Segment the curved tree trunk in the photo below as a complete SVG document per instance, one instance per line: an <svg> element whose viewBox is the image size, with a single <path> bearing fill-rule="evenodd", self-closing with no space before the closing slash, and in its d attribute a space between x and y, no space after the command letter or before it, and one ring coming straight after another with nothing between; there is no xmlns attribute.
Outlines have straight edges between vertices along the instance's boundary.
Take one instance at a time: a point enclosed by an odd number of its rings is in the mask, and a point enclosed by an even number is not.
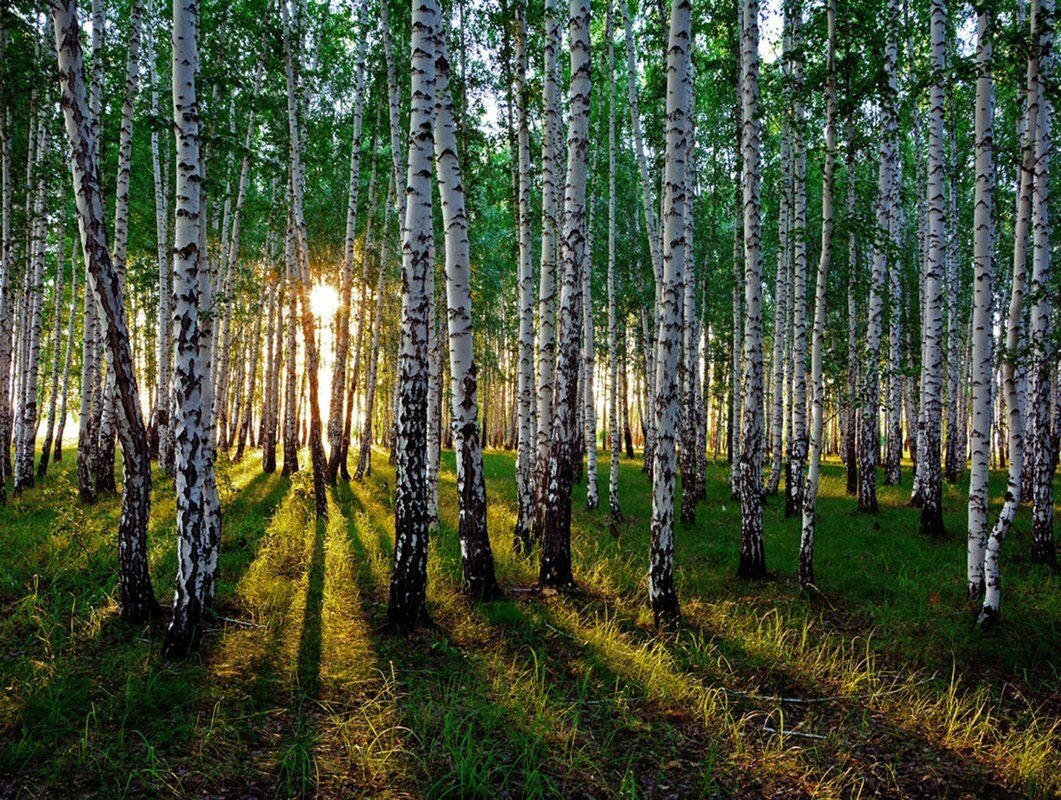
<svg viewBox="0 0 1061 800"><path fill-rule="evenodd" d="M85 90L83 59L74 0L51 0L52 19L55 33L65 126L71 149L70 157L84 258L102 305L108 357L116 382L122 413L119 427L124 463L122 506L118 535L119 555L119 586L123 619L134 622L143 622L159 613L148 571L146 541L150 499L150 463L148 459L146 431L142 417L118 275L111 262L104 222L104 206Z"/></svg>

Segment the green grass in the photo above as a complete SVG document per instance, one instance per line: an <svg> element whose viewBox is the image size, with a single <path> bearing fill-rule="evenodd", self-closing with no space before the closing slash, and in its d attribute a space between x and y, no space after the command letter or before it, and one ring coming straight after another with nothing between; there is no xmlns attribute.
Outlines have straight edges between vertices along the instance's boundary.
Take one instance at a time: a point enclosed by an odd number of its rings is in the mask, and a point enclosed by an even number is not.
<svg viewBox="0 0 1061 800"><path fill-rule="evenodd" d="M491 604L471 605L460 596L453 457L446 453L442 478L442 527L431 543L429 606L435 625L404 639L383 630L392 543L393 473L377 453L373 477L334 490L328 523L314 524L309 476L263 476L256 458L221 470L224 533L217 607L198 658L176 665L159 659L162 626L128 627L115 614L117 499L79 506L70 457L41 485L0 510L0 797L241 796L408 797L1052 797L1061 792L1057 684L1061 601L1055 576L1027 562L1029 519L1024 508L1002 556L1005 587L1001 625L987 634L976 630L964 598L965 499L961 485L944 490L948 538L933 542L917 533L917 511L905 506L909 486L880 489L881 513L862 517L843 493L842 467L827 464L821 493L816 566L821 598L801 596L794 578L800 523L782 518L782 499L772 497L764 513L771 580L753 583L735 578L740 507L729 498L727 465L709 464L708 496L694 525L678 529L676 555L684 624L677 634L656 635L644 600L650 489L638 462L622 462L621 487L625 521L612 536L604 511L584 512L584 486L576 490L574 546L578 595L545 598L518 590ZM489 526L501 583L526 588L536 579L536 561L511 554L514 495L512 455L487 454ZM151 571L161 600L169 599L175 565L173 490L157 475L150 544ZM999 504L1004 480L996 474L991 491ZM600 491L607 491L605 458Z"/></svg>

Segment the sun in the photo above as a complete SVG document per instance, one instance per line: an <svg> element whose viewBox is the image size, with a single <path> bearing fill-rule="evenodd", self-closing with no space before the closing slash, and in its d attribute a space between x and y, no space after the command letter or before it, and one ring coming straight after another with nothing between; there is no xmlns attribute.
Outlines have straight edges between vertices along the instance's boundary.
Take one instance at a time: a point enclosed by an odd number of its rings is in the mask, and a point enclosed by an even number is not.
<svg viewBox="0 0 1061 800"><path fill-rule="evenodd" d="M334 316L340 305L339 295L335 288L327 284L317 284L312 287L310 294L310 307L313 315L324 320L329 320Z"/></svg>

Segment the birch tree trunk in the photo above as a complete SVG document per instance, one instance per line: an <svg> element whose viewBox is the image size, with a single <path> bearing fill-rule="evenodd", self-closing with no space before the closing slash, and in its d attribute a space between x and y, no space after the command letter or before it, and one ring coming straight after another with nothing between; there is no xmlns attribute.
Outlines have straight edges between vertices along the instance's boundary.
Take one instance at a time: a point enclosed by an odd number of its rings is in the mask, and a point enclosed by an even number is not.
<svg viewBox="0 0 1061 800"><path fill-rule="evenodd" d="M988 4L980 3L977 8L977 69L975 124L975 186L973 235L974 287L972 359L973 424L972 429L972 452L968 504L967 582L969 601L978 602L984 594L984 562L989 532L989 479L991 436L993 421L992 390L994 350L993 343L993 201L994 179L993 143L994 104L993 67L993 14Z"/></svg>
<svg viewBox="0 0 1061 800"><path fill-rule="evenodd" d="M925 289L924 359L922 369L925 442L923 454L919 452L924 469L921 531L935 537L943 535L941 453L941 417L943 340L942 312L943 272L945 265L945 196L944 117L945 46L947 19L945 0L930 0L932 84L930 88L927 209L928 219L928 252L926 260Z"/></svg>
<svg viewBox="0 0 1061 800"><path fill-rule="evenodd" d="M68 409L69 388L77 306L77 272L75 260L71 252L71 273L70 310L68 316L60 406L54 443L54 461L61 462L62 458L62 448L65 425Z"/></svg>
<svg viewBox="0 0 1061 800"><path fill-rule="evenodd" d="M888 235L892 213L893 183L896 162L897 108L896 67L899 43L890 26L884 52L884 81L880 89L881 99L882 130L880 147L876 217L876 234L873 247L873 259L867 315L866 350L864 361L862 402L858 442L860 475L858 509L862 513L876 513L878 509L877 490L877 470L880 448L880 360L885 282L889 263ZM899 11L897 0L889 0L889 14L894 20Z"/></svg>
<svg viewBox="0 0 1061 800"><path fill-rule="evenodd" d="M853 113L848 117L847 130L848 145L847 160L847 218L852 223L849 227L847 301L848 340L847 345L848 386L846 390L847 402L847 416L844 435L844 450L846 471L846 494L857 495L859 490L858 467L857 432L859 428L858 399L857 388L859 384L858 345L858 308L857 297L858 255L857 240L853 222L855 218L855 186L856 168Z"/></svg>
<svg viewBox="0 0 1061 800"><path fill-rule="evenodd" d="M792 230L792 263L793 271L791 419L786 487L786 516L798 515L802 510L807 448L806 303L807 264L806 229L806 168L805 125L803 101L804 79L802 47L802 11L799 0L789 0L791 7L793 56L792 65L792 150L793 181Z"/></svg>
<svg viewBox="0 0 1061 800"><path fill-rule="evenodd" d="M355 254L360 181L363 112L367 71L366 58L367 32L365 30L357 51L353 122L344 257L339 277L340 301L335 320L335 363L333 367L327 436L331 448L326 471L326 482L335 486L341 462L345 453L343 430L344 416L343 412L347 365L350 341L350 316L352 299L353 265Z"/></svg>
<svg viewBox="0 0 1061 800"><path fill-rule="evenodd" d="M115 375L122 412L119 428L124 464L122 506L118 535L119 563L119 584L122 617L131 622L142 622L156 616L159 610L153 592L148 571L146 541L150 499L150 463L148 459L146 433L142 417L118 276L110 260L104 221L104 207L86 94L79 25L74 0L51 0L51 12L56 41L63 114L71 150L70 159L84 258L102 306L108 358Z"/></svg>
<svg viewBox="0 0 1061 800"><path fill-rule="evenodd" d="M595 400L595 342L592 309L592 283L593 207L591 202L587 220L586 250L580 278L581 284L581 311L582 357L579 391L581 403L582 444L586 454L586 509L595 510L599 505L596 435L597 430ZM596 172L597 148L592 161L591 174ZM579 457L578 465L582 464Z"/></svg>
<svg viewBox="0 0 1061 800"><path fill-rule="evenodd" d="M115 200L113 259L119 281L120 301L125 302L125 281L129 220L129 192L132 155L132 140L135 103L139 88L139 67L143 5L142 0L134 0L130 12L130 27L120 125ZM95 476L97 493L112 493L116 491L114 476L115 431L120 422L114 371L108 371L102 388L103 396L95 464Z"/></svg>
<svg viewBox="0 0 1061 800"><path fill-rule="evenodd" d="M823 443L824 394L823 363L828 276L831 265L834 228L833 193L836 156L836 97L835 72L836 0L827 0L827 42L825 99L826 109L825 132L825 159L822 182L822 219L821 252L816 278L815 309L812 337L811 376L812 407L810 437L809 466L803 498L802 525L799 559L799 579L801 587L806 589L814 585L814 545L816 508ZM803 476L798 474L797 479L802 481Z"/></svg>
<svg viewBox="0 0 1061 800"><path fill-rule="evenodd" d="M532 521L533 537L540 542L544 536L545 505L549 479L548 470L554 413L555 373L557 357L556 332L556 270L559 247L558 239L562 228L560 202L558 142L561 128L557 81L557 51L560 45L561 33L557 10L557 0L545 0L545 40L543 70L543 97L544 115L542 141L542 223L538 307L535 453L533 459L534 481L534 515Z"/></svg>
<svg viewBox="0 0 1061 800"><path fill-rule="evenodd" d="M290 210L290 179L288 185L288 194L289 206L285 244L285 259L284 292L288 303L284 329L285 337L284 349L285 353L285 384L283 410L284 415L282 475L289 475L299 471L298 450L298 435L296 414L297 406L297 335L298 295L296 287L297 275L293 223L293 216Z"/></svg>
<svg viewBox="0 0 1061 800"><path fill-rule="evenodd" d="M10 378L13 340L11 335L12 317L11 308L14 301L11 279L13 264L11 225L12 194L11 173L11 109L6 107L0 120L0 185L2 189L2 221L0 225L0 324L0 504L7 504L6 481L9 476L11 400L10 389ZM4 49L7 36L2 18L0 21L0 53Z"/></svg>
<svg viewBox="0 0 1061 800"><path fill-rule="evenodd" d="M364 421L362 427L359 448L359 457L354 480L362 480L364 476L371 473L371 456L374 408L377 385L379 356L386 272L390 257L389 248L390 240L385 219L383 227L382 243L376 286L372 340L369 350L368 372L366 378L366 389L364 411ZM389 180L388 200L384 208L389 210L394 204L395 190L394 181Z"/></svg>
<svg viewBox="0 0 1061 800"><path fill-rule="evenodd" d="M304 174L301 153L301 137L297 97L300 90L296 85L293 46L286 2L281 2L281 9L284 25L284 46L290 152L290 167L292 191L292 212L297 268L297 290L305 358L304 372L308 382L309 443L313 480L316 516L320 519L328 516L325 488L325 459L322 441L318 383L319 356L314 317L309 302L311 280L306 226L303 212Z"/></svg>
<svg viewBox="0 0 1061 800"><path fill-rule="evenodd" d="M1041 103L1037 48L1033 47L1028 53L1024 112L1018 121L1018 139L1021 144L1021 162L1018 168L1014 234L1013 268L1004 349L1002 356L1003 391L1005 397L1009 464L1004 504L992 529L984 553L984 602L978 618L978 625L992 625L999 615L1001 596L1000 553L1002 544L1017 514L1022 496L1023 475L1025 468L1025 433L1026 419L1023 387L1024 297L1027 286L1028 245L1032 214L1035 164L1034 135Z"/></svg>
<svg viewBox="0 0 1061 800"><path fill-rule="evenodd" d="M570 531L574 466L577 449L577 412L580 328L578 315L579 279L584 266L586 245L586 190L588 163L591 74L590 63L589 0L569 0L569 21L570 73L567 165L561 257L563 272L560 301L560 327L555 396L548 464L548 489L546 493L539 583L544 588L567 590L574 585L571 567Z"/></svg>
<svg viewBox="0 0 1061 800"><path fill-rule="evenodd" d="M170 267L169 263L168 194L164 185L159 131L153 127L150 136L155 200L156 247L158 271L158 293L156 357L157 370L156 399L153 420L159 462L170 472L173 468L174 451L175 445L171 419L172 397L172 345L170 331L172 296ZM154 41L152 39L148 58L151 89L151 112L154 117L159 117L159 95L155 61Z"/></svg>
<svg viewBox="0 0 1061 800"><path fill-rule="evenodd" d="M427 491L428 354L428 331L431 298L428 293L433 239L431 185L436 78L436 42L440 16L436 0L421 0L413 5L412 16L410 116L405 222L403 228L403 299L395 432L395 545L387 623L403 631L427 618L426 593L429 515Z"/></svg>
<svg viewBox="0 0 1061 800"><path fill-rule="evenodd" d="M619 354L617 346L616 293L615 289L616 249L616 140L614 11L613 0L607 0L606 33L608 44L608 105L609 109L608 128L609 161L608 174L609 187L608 214L608 251L607 284L608 322L608 427L610 432L609 503L610 518L613 524L623 520L619 497L619 465L621 446L621 427L618 409L619 397Z"/></svg>
<svg viewBox="0 0 1061 800"><path fill-rule="evenodd" d="M37 470L37 477L42 478L46 475L51 455L58 408L60 365L62 357L63 275L65 269L66 207L65 191L61 193L60 213L62 221L59 227L56 256L56 269L54 285L54 334L50 384L49 389L49 407L42 450Z"/></svg>
<svg viewBox="0 0 1061 800"><path fill-rule="evenodd" d="M662 259L659 232L655 216L655 206L642 133L638 97L636 48L627 4L622 3L628 71L628 100L631 111L631 132L635 157L638 163L646 234L648 241L654 279L654 284L659 285L662 273ZM655 362L657 326L653 325L647 328L648 334L645 349L647 361L646 370L646 387L649 409L654 409L656 391L655 380L657 369ZM648 410L646 414L646 428L644 461L645 471L649 470L654 462L653 454L656 437L654 410Z"/></svg>
<svg viewBox="0 0 1061 800"><path fill-rule="evenodd" d="M1031 334L1032 359L1029 392L1029 449L1034 470L1032 489L1032 562L1057 568L1056 549L1053 534L1053 483L1055 468L1051 413L1052 401L1051 374L1056 351L1051 343L1053 303L1051 264L1051 228L1049 219L1051 132L1052 112L1054 24L1055 0L1032 0L1033 43L1039 60L1037 77L1039 104L1035 133L1034 186L1032 201L1032 225Z"/></svg>
<svg viewBox="0 0 1061 800"><path fill-rule="evenodd" d="M761 262L761 152L759 106L759 53L758 0L742 0L741 68L742 130L745 290L744 338L744 378L741 402L741 441L739 451L739 480L742 515L739 575L746 578L760 578L766 574L762 521L763 380Z"/></svg>
<svg viewBox="0 0 1061 800"><path fill-rule="evenodd" d="M678 360L680 356L685 282L687 277L685 207L689 200L688 158L691 150L691 3L687 0L673 0L671 7L669 41L667 52L666 128L661 303L659 310L659 339L657 347L655 408L657 439L652 473L653 489L648 581L649 597L656 625L672 626L681 621L674 578L674 528L675 430L678 414Z"/></svg>
<svg viewBox="0 0 1061 800"><path fill-rule="evenodd" d="M487 530L486 495L478 417L477 367L474 360L472 314L470 284L471 275L465 193L458 153L457 130L449 86L450 64L444 37L440 29L436 42L436 114L434 124L434 147L445 235L447 319L449 346L452 426L457 476L459 534L463 569L462 592L477 600L488 600L500 594L494 573L494 562ZM528 335L523 354L528 360L522 383L521 401L529 413L531 390L529 359L534 355L532 337ZM529 208L521 207L521 215L525 220L526 258L521 258L521 273L530 287ZM530 158L525 124L521 129L521 152ZM521 424L521 441L530 446L529 418L525 430Z"/></svg>
<svg viewBox="0 0 1061 800"><path fill-rule="evenodd" d="M174 369L175 459L178 539L178 565L172 619L163 646L164 656L182 658L197 648L201 636L204 610L211 600L216 564L216 544L220 538L220 516L213 511L217 504L210 445L209 360L201 357L209 335L202 323L203 310L209 307L209 292L204 293L206 261L201 180L202 174L199 109L196 82L199 59L198 46L198 4L192 0L177 0L173 5L172 47L173 109L177 159L172 285L174 302L173 315L176 336Z"/></svg>
<svg viewBox="0 0 1061 800"><path fill-rule="evenodd" d="M20 369L20 396L16 434L16 451L14 469L14 492L17 496L25 488L34 487L35 440L38 417L39 358L42 334L42 318L44 298L44 277L47 225L45 202L47 187L45 168L49 147L48 131L49 115L42 111L37 121L37 139L34 158L32 215L27 221L27 227L32 231L24 280L24 310L20 333L23 341Z"/></svg>
<svg viewBox="0 0 1061 800"><path fill-rule="evenodd" d="M530 151L526 77L528 62L527 51L526 0L517 0L517 33L515 45L516 79L515 93L518 158L518 237L519 314L518 427L516 468L517 503L517 519L513 536L513 549L517 552L529 552L532 541L532 523L534 515L534 390L534 296L531 237L530 202ZM553 248L554 230L546 236L543 225L542 277L545 277L546 248ZM551 195L553 187L543 188L543 208L548 206L548 213L555 216L555 204ZM458 396L456 367L451 372L454 389L452 393L455 403ZM457 428L458 414L454 405L454 433L455 445L460 435ZM544 151L549 150L548 159L553 158L547 136L543 144L543 163L546 158ZM543 180L553 181L551 161L549 171L543 173ZM451 368L454 362L451 348ZM555 85L552 89L555 103Z"/></svg>

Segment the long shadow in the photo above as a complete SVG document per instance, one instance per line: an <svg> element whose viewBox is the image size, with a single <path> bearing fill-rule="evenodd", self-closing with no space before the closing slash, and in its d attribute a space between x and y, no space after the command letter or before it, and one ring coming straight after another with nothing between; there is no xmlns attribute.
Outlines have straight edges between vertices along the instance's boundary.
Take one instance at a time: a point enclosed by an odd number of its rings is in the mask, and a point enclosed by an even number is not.
<svg viewBox="0 0 1061 800"><path fill-rule="evenodd" d="M295 696L292 703L295 716L294 729L290 742L282 751L277 776L279 784L287 795L307 796L315 792L317 777L315 753L319 726L317 715L320 692L320 678L322 643L322 614L325 576L324 545L325 520L314 520L310 560L307 572L306 588L297 656Z"/></svg>

